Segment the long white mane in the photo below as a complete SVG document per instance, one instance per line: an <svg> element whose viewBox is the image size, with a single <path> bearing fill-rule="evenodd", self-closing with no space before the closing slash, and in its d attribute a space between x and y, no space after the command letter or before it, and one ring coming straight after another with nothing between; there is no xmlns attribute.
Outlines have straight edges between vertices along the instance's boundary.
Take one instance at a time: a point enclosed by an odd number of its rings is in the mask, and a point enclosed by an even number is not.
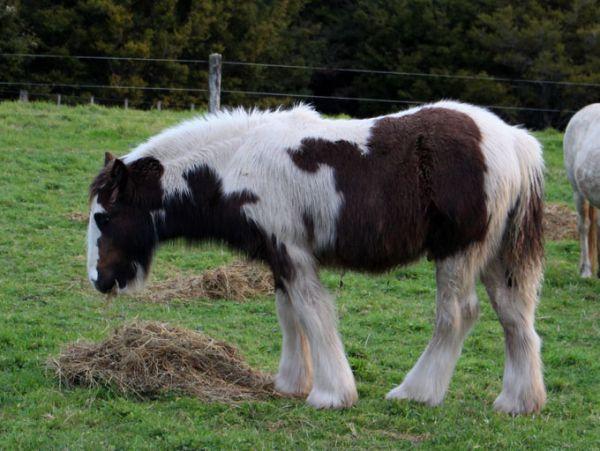
<svg viewBox="0 0 600 451"><path fill-rule="evenodd" d="M159 160L165 169L163 183L169 192L187 192L187 185L182 177L185 170L191 169L198 164L209 163L216 170L223 169L231 157L232 153L240 147L249 132L262 128L269 127L276 123L280 126L283 122L296 127L320 121L321 117L310 105L299 104L288 110L265 110L236 108L194 118L167 129L138 146L131 152L123 157L123 161L127 164L144 157L153 157Z"/></svg>

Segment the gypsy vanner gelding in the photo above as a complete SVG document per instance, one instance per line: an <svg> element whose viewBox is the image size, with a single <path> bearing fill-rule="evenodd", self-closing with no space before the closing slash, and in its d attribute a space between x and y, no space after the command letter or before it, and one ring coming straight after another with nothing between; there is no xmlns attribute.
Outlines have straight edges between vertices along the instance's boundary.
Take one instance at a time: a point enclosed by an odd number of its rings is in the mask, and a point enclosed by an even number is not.
<svg viewBox="0 0 600 451"><path fill-rule="evenodd" d="M89 226L89 278L100 292L128 290L142 285L148 273L154 249L160 243L182 237L191 241L217 240L269 264L275 277L277 310L283 337L282 354L275 388L286 394L308 394L307 403L318 408L345 408L357 402L356 386L337 328L334 301L319 280L319 266L326 265L374 273L415 261L425 255L436 262L437 316L432 340L403 383L388 393L388 399L409 399L437 406L443 399L465 338L480 312L474 284L481 277L505 332L506 356L503 390L494 403L497 410L512 413L538 412L546 400L540 357L540 340L534 329L534 316L542 275L543 248L542 228L543 162L539 143L523 130L509 126L485 109L453 102L439 102L390 115L364 120L337 120L324 118L306 105L280 111L228 111L185 122L154 137L119 160L107 154L105 165L91 186L91 210Z"/></svg>

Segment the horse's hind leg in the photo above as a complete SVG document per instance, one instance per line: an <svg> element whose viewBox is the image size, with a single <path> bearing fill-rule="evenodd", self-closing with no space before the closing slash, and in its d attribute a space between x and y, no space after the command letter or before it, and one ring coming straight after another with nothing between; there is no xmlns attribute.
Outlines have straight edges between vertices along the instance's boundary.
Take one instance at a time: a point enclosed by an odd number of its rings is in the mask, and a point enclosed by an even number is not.
<svg viewBox="0 0 600 451"><path fill-rule="evenodd" d="M590 220L589 209L593 208L581 193L576 191L574 194L574 198L578 215L578 230L580 242L580 273L581 277L587 278L592 276L592 264L590 258L589 238Z"/></svg>
<svg viewBox="0 0 600 451"><path fill-rule="evenodd" d="M537 300L538 280L530 280L537 277L535 273L520 272L515 268L509 268L499 256L491 262L482 277L492 304L504 329L506 358L504 374L503 389L494 404L496 410L514 414L529 413L540 410L546 399L540 354L540 340L534 328L534 316Z"/></svg>
<svg viewBox="0 0 600 451"><path fill-rule="evenodd" d="M479 306L474 287L477 268L473 264L475 260L473 253L469 253L460 257L451 258L438 262L436 271L437 291L437 308L435 329L433 337L416 364L408 374L402 384L388 393L387 399L409 399L432 405L439 405L443 400L466 336L479 315Z"/></svg>
<svg viewBox="0 0 600 451"><path fill-rule="evenodd" d="M282 289L276 289L276 297L277 311L283 337L281 356L279 369L275 382L275 386L278 391L282 393L294 395L308 394L312 384L312 376L309 345L293 307L290 299L286 292Z"/></svg>

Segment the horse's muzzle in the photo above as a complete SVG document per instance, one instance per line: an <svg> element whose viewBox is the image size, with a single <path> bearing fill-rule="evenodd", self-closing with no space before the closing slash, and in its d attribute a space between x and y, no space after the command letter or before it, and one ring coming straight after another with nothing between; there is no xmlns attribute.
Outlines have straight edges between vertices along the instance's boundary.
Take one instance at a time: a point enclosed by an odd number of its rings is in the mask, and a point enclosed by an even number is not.
<svg viewBox="0 0 600 451"><path fill-rule="evenodd" d="M102 293L105 294L115 290L118 285L116 279L99 279L93 282L95 288Z"/></svg>

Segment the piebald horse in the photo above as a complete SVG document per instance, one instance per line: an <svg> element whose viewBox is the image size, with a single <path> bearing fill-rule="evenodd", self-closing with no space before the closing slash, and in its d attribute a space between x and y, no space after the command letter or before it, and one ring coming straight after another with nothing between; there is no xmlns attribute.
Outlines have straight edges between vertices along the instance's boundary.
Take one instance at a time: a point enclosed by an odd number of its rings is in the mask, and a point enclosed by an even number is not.
<svg viewBox="0 0 600 451"><path fill-rule="evenodd" d="M566 129L564 137L564 161L568 179L574 191L574 198L578 214L578 230L580 238L580 276L585 277L591 277L598 254L597 245L600 244L597 240L597 219L596 209L600 207L600 103L589 105L578 112L572 117Z"/></svg>
<svg viewBox="0 0 600 451"><path fill-rule="evenodd" d="M333 299L319 280L319 267L325 265L361 271L378 272L415 261L426 255L436 263L437 311L433 339L401 385L388 392L387 399L409 399L436 406L443 401L464 340L480 313L474 284L481 278L504 330L506 357L503 388L494 405L497 410L514 414L539 411L546 399L540 356L540 340L533 326L543 268L542 206L543 190L543 162L540 144L524 130L507 125L491 112L471 105L444 101L377 118L354 120L326 119L304 104L288 110L266 111L231 110L184 122L153 137L120 159L107 154L105 165L91 185L91 209L88 233L88 269L90 282L101 292L122 292L141 287L149 271L153 253L158 244L181 237L193 242L216 240L268 264L274 274L277 311L284 343L275 387L282 393L307 396L307 402L318 409L351 407L358 400L355 382L338 330Z"/></svg>

